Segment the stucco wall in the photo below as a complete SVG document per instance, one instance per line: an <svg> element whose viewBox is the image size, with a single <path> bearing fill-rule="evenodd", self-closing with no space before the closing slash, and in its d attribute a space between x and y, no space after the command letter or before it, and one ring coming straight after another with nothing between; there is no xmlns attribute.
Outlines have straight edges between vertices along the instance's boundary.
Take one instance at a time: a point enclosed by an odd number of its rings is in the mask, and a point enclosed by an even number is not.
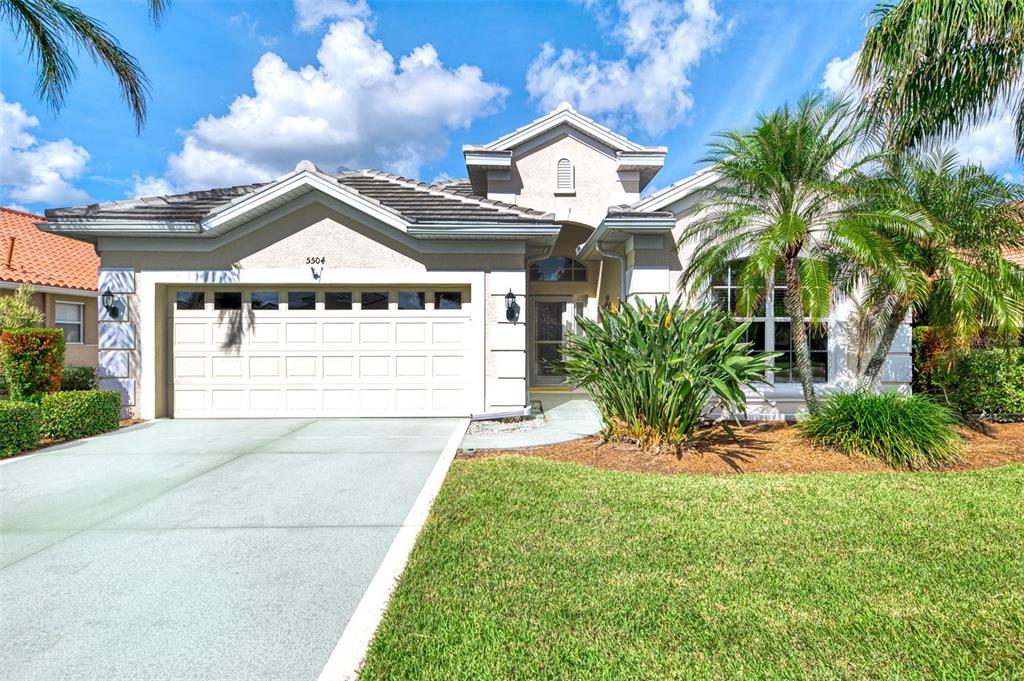
<svg viewBox="0 0 1024 681"><path fill-rule="evenodd" d="M525 295L524 244L504 242L434 242L436 253L417 252L410 237L393 231L389 234L344 217L319 204L305 205L238 238L223 238L223 245L210 251L187 251L178 246L183 240L162 240L165 250L139 250L153 245L113 241L101 242L101 290L108 286L117 294L124 313L117 321L105 316L101 326L101 363L107 387L121 389L131 410L146 418L164 414L167 379L169 293L176 287L200 284L207 286L269 284L287 285L395 283L458 284L471 289L467 304L473 306L473 316L482 315L479 327L480 361L486 377L475 413L522 410L526 403L525 317L516 325L504 321L504 296L511 287L519 296ZM311 265L322 278L315 280L306 258L324 258L325 265Z"/></svg>
<svg viewBox="0 0 1024 681"><path fill-rule="evenodd" d="M676 225L670 238L664 237L664 245L657 244L653 237L635 237L624 245L627 256L627 289L630 296L652 302L662 294L672 298L682 295L687 301L687 293L677 286L685 264L690 261L696 244L693 240L683 242L678 249L674 247L694 217L697 199L691 195L665 208L676 214ZM853 309L852 301L841 297L833 305L826 323L828 327L829 369L828 382L817 385L820 392L849 388L857 381L850 319ZM764 397L750 393L747 418L771 420L789 417L803 409L803 396L797 383L780 383L763 389ZM912 378L911 345L911 328L908 320L899 331L881 374L881 388L909 391Z"/></svg>
<svg viewBox="0 0 1024 681"><path fill-rule="evenodd" d="M569 127L563 125L513 150L512 169L505 179L496 171L488 178L488 193L491 198L510 202L555 214L557 220L577 222L596 228L606 214L609 206L631 203L639 198L639 178L635 172L618 173L615 152ZM573 163L575 178L575 191L570 194L558 194L556 182L556 163L563 158L569 159Z"/></svg>
<svg viewBox="0 0 1024 681"><path fill-rule="evenodd" d="M66 343L64 366L87 366L96 367L98 363L98 346L97 297L93 295L85 295L69 289L67 293L47 292L36 291L32 297L32 304L44 313L44 327L55 327L55 306L57 302L65 302L83 305L83 338L81 343ZM6 296L15 294L15 289L0 288L0 296Z"/></svg>

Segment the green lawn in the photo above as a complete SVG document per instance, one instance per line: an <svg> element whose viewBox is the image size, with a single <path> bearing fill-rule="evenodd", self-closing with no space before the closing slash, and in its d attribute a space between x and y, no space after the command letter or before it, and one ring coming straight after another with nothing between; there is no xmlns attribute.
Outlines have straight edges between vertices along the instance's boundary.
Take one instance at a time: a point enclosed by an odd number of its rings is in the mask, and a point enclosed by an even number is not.
<svg viewBox="0 0 1024 681"><path fill-rule="evenodd" d="M665 477L609 472L524 457L455 462L371 648L362 678L504 679L807 678L1019 678L1024 671L1024 465L971 473L702 477Z"/></svg>

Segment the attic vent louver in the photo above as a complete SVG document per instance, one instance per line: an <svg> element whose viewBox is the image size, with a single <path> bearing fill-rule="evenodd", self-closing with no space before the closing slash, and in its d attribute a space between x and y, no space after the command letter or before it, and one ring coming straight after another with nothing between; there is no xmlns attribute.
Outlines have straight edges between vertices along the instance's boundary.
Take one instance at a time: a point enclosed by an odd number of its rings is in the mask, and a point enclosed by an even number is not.
<svg viewBox="0 0 1024 681"><path fill-rule="evenodd" d="M574 169L570 160L566 158L562 158L557 162L556 181L556 190L560 192L574 191Z"/></svg>

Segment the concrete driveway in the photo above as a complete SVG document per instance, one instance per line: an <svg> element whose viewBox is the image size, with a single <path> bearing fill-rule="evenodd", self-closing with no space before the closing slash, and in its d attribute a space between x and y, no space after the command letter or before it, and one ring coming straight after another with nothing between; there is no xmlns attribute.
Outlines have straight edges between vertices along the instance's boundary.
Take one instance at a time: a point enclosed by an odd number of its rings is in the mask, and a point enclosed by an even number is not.
<svg viewBox="0 0 1024 681"><path fill-rule="evenodd" d="M454 419L280 419L276 420L164 420L0 464L0 655L4 679L178 680L316 679L458 422Z"/></svg>

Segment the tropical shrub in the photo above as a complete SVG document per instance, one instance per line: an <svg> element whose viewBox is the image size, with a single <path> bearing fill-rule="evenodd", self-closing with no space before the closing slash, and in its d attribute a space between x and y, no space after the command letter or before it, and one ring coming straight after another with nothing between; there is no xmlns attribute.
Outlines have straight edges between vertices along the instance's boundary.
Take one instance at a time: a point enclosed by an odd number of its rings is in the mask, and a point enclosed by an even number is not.
<svg viewBox="0 0 1024 681"><path fill-rule="evenodd" d="M570 379L590 393L603 418L605 438L634 441L641 447L678 449L688 444L699 421L715 408L734 414L744 411L747 400L743 389L763 382L773 353L751 353L751 344L743 339L749 324L735 324L727 314L711 308L688 311L663 299L653 308L641 302L626 302L617 312L605 311L599 321L580 319L578 333L570 334L563 346L564 365Z"/></svg>
<svg viewBox="0 0 1024 681"><path fill-rule="evenodd" d="M43 312L33 304L31 299L35 292L31 286L23 284L11 295L0 296L0 331L22 328L37 327L41 326L44 321Z"/></svg>
<svg viewBox="0 0 1024 681"><path fill-rule="evenodd" d="M42 398L42 431L46 436L59 439L72 439L99 434L118 429L121 407L121 397L119 392L110 390L92 390L49 393Z"/></svg>
<svg viewBox="0 0 1024 681"><path fill-rule="evenodd" d="M99 378L96 372L95 368L87 366L70 366L64 368L61 373L61 381L60 390L65 391L76 391L97 390L99 387Z"/></svg>
<svg viewBox="0 0 1024 681"><path fill-rule="evenodd" d="M1017 418L1024 414L1024 347L942 353L929 373L929 384L932 391L943 396L948 403L963 414L989 416L997 418Z"/></svg>
<svg viewBox="0 0 1024 681"><path fill-rule="evenodd" d="M0 363L6 380L9 397L13 400L38 401L42 394L59 390L65 351L65 343L62 329L52 328L23 328L0 331Z"/></svg>
<svg viewBox="0 0 1024 681"><path fill-rule="evenodd" d="M923 395L903 395L895 391L875 393L867 389L829 394L818 411L803 418L797 425L811 441L838 449L848 454L857 454L881 460L896 468L919 469L947 464L956 458L962 445L962 440L955 429L958 419L953 411Z"/></svg>
<svg viewBox="0 0 1024 681"><path fill-rule="evenodd" d="M31 448L39 443L41 435L41 411L39 405L31 402L9 401L0 401L0 456L9 456Z"/></svg>

